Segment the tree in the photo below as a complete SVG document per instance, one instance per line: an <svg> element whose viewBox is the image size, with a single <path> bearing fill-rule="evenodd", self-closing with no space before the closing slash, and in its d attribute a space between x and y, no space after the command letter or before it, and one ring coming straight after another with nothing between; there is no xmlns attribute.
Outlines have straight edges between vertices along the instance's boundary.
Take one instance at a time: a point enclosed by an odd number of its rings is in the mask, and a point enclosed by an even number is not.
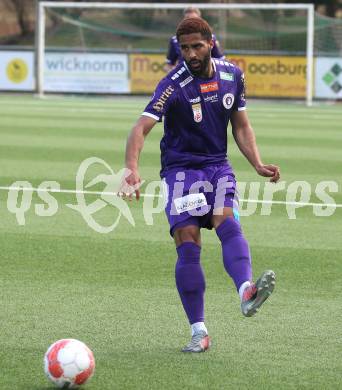
<svg viewBox="0 0 342 390"><path fill-rule="evenodd" d="M10 9L12 9L16 16L17 22L20 30L20 34L23 36L30 34L34 31L34 18L35 0L5 0L8 4Z"/></svg>

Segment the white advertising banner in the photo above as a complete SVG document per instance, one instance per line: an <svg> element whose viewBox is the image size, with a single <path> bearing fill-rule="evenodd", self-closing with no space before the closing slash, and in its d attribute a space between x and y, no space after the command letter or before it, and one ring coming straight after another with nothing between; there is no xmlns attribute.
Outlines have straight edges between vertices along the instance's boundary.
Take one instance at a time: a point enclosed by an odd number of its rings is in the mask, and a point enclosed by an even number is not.
<svg viewBox="0 0 342 390"><path fill-rule="evenodd" d="M128 55L124 54L76 53L71 53L62 52L58 53L45 53L44 92L72 92L95 93L125 93L130 92L128 74Z"/></svg>
<svg viewBox="0 0 342 390"><path fill-rule="evenodd" d="M342 58L337 58L319 57L316 59L315 80L315 97L322 98L338 99L342 99Z"/></svg>
<svg viewBox="0 0 342 390"><path fill-rule="evenodd" d="M19 51L2 51L0 54L0 90L7 91L33 91L34 87L34 56L33 52Z"/></svg>

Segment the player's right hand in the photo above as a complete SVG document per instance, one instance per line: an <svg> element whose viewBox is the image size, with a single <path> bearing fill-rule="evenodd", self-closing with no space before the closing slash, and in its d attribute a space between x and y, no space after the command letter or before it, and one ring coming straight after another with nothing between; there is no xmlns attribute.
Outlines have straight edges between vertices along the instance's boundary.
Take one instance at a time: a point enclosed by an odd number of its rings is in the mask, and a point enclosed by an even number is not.
<svg viewBox="0 0 342 390"><path fill-rule="evenodd" d="M132 197L135 192L136 199L139 200L140 198L140 193L141 179L138 170L134 170L127 168L126 168L124 176L123 176L120 188L118 195L126 199L127 198L130 202L132 199Z"/></svg>

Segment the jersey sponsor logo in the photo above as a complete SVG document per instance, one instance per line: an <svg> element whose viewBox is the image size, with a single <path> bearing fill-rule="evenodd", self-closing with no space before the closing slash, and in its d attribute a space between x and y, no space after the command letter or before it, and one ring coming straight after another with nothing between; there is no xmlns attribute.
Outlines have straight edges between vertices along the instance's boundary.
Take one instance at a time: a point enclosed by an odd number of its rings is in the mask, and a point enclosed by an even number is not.
<svg viewBox="0 0 342 390"><path fill-rule="evenodd" d="M193 78L194 77L190 76L188 77L179 84L181 88L185 87L186 85L190 83L193 79Z"/></svg>
<svg viewBox="0 0 342 390"><path fill-rule="evenodd" d="M177 71L171 78L172 80L176 80L178 77L179 79L179 77L186 69L187 68L183 67Z"/></svg>
<svg viewBox="0 0 342 390"><path fill-rule="evenodd" d="M205 102L208 102L213 103L218 102L218 95L216 92L215 94L210 96L206 96L204 99Z"/></svg>
<svg viewBox="0 0 342 390"><path fill-rule="evenodd" d="M190 99L189 102L194 104L195 103L199 103L201 101L201 97L199 96L193 99Z"/></svg>
<svg viewBox="0 0 342 390"><path fill-rule="evenodd" d="M202 120L203 119L201 105L200 103L196 104L193 104L192 107L193 112L194 120L196 123L200 123Z"/></svg>
<svg viewBox="0 0 342 390"><path fill-rule="evenodd" d="M218 86L218 82L214 81L216 82L204 83L206 84L200 84L200 87L201 93L205 93L217 91L219 89Z"/></svg>
<svg viewBox="0 0 342 390"><path fill-rule="evenodd" d="M230 93L226 93L223 97L223 101L222 99L223 104L226 109L230 109L233 106L234 102L234 95Z"/></svg>
<svg viewBox="0 0 342 390"><path fill-rule="evenodd" d="M190 194L183 197L174 199L174 204L178 213L184 213L182 212L193 210L207 205L207 202L204 194L202 193L198 193L196 194Z"/></svg>
<svg viewBox="0 0 342 390"><path fill-rule="evenodd" d="M164 106L164 105L169 97L171 96L175 89L170 85L162 92L162 93L158 100L157 101L153 106L153 107L157 112L161 112L163 110Z"/></svg>
<svg viewBox="0 0 342 390"><path fill-rule="evenodd" d="M220 73L220 77L222 80L233 81L234 81L234 75L233 73L229 73L221 71L218 73Z"/></svg>

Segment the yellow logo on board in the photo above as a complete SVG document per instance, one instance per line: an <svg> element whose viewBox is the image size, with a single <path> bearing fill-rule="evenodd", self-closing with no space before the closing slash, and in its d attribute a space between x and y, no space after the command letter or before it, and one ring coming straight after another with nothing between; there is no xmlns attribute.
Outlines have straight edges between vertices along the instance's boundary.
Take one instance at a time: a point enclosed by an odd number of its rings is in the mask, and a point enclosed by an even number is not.
<svg viewBox="0 0 342 390"><path fill-rule="evenodd" d="M16 58L16 59L11 60L8 64L6 70L7 76L10 81L14 83L20 83L24 81L27 77L28 73L28 67L26 63L21 59Z"/></svg>

